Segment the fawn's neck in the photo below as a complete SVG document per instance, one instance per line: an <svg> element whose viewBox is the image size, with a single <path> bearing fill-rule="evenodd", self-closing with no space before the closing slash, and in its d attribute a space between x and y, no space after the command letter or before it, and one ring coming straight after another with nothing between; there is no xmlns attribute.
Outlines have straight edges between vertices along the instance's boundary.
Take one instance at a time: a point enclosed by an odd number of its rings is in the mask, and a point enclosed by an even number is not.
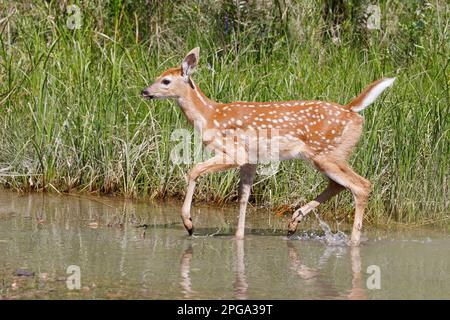
<svg viewBox="0 0 450 320"><path fill-rule="evenodd" d="M182 110L189 122L193 125L195 129L201 131L207 126L207 122L214 110L214 108L217 103L211 100L205 96L196 83L189 79L190 85L187 90L186 94L178 98L177 101Z"/></svg>

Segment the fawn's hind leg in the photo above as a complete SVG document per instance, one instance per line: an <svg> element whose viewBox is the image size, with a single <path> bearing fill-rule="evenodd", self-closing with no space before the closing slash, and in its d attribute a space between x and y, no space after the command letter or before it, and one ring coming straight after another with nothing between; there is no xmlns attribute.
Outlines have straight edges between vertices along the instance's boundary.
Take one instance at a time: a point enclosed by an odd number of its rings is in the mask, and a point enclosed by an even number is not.
<svg viewBox="0 0 450 320"><path fill-rule="evenodd" d="M355 173L348 165L347 163L322 160L320 161L315 161L315 164L320 171L327 175L330 180L334 181L336 185L330 186L320 195L316 199L305 206L305 210L316 207L321 203L327 200L342 190L342 187L349 189L353 195L355 203L355 215L351 237L349 244L353 246L359 245L364 211L368 201L368 197L371 191L371 185L369 181ZM288 231L288 236L294 233L298 223L304 215L299 213L296 218L291 221Z"/></svg>
<svg viewBox="0 0 450 320"><path fill-rule="evenodd" d="M368 198L371 191L371 186L370 182L353 171L346 162L340 162L324 161L319 164L320 170L324 172L328 177L352 192L355 204L355 214L351 236L350 245L355 246L359 245L364 211L367 204Z"/></svg>
<svg viewBox="0 0 450 320"><path fill-rule="evenodd" d="M358 246L360 243L360 239L363 221L363 216L368 200L369 195L371 191L371 183L366 179L356 173L346 164L338 164L338 170L330 170L332 171L326 174L332 179L339 182L339 183L347 188L352 192L355 204L355 214L351 236L349 245L354 246Z"/></svg>

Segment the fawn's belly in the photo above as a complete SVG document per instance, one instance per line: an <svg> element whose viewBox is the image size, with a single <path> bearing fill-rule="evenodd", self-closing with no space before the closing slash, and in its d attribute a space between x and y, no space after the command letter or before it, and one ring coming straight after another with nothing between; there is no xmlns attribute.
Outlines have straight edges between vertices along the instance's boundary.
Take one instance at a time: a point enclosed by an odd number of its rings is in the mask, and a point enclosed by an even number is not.
<svg viewBox="0 0 450 320"><path fill-rule="evenodd" d="M206 145L217 154L222 154L226 155L226 161L239 164L249 163L253 164L264 163L287 160L297 158L309 159L312 155L312 151L302 140L291 137L283 137L280 136L263 139L260 138L254 139L247 137L242 138L236 137L225 139L215 139L210 143Z"/></svg>

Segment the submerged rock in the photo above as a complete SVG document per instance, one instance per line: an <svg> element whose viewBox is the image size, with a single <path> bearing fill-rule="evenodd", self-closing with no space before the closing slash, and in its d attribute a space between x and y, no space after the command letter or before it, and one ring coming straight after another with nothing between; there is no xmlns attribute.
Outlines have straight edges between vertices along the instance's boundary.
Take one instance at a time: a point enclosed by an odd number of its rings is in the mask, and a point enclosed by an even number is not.
<svg viewBox="0 0 450 320"><path fill-rule="evenodd" d="M15 275L17 276L32 277L36 274L34 272L22 269L18 269L15 271Z"/></svg>

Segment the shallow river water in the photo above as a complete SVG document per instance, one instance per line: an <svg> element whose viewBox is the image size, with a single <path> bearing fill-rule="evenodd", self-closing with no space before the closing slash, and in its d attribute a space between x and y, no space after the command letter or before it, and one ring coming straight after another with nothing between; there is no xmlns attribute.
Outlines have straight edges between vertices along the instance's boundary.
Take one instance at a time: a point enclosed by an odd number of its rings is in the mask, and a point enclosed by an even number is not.
<svg viewBox="0 0 450 320"><path fill-rule="evenodd" d="M366 230L364 235L368 239L358 248L351 248L344 245L330 245L331 236L321 231L316 218L312 215L293 240L285 239L287 219L265 210L249 209L245 241L236 241L233 237L237 216L236 206L224 209L195 205L192 212L196 230L194 238L188 237L179 219L180 202L157 204L147 202L126 201L105 197L65 196L36 194L22 195L0 189L0 298L15 299L231 299L386 299L440 298L450 299L450 234L446 228Z"/></svg>

